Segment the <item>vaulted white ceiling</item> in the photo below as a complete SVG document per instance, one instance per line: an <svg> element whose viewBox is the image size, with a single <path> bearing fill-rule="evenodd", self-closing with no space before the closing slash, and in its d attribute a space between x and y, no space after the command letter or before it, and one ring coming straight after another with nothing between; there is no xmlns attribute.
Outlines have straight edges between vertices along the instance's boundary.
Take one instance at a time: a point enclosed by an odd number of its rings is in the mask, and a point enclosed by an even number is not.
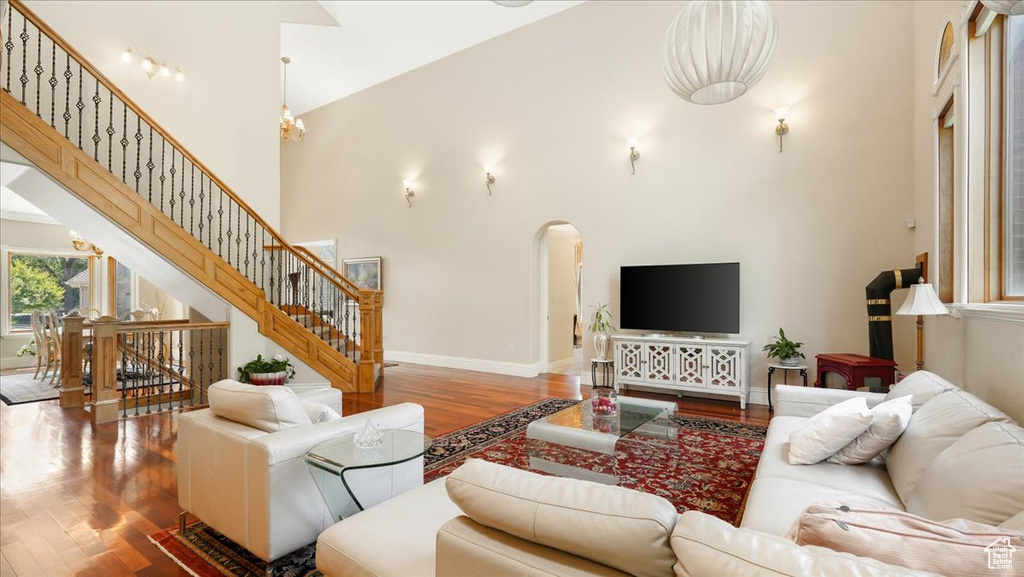
<svg viewBox="0 0 1024 577"><path fill-rule="evenodd" d="M584 0L542 0L517 8L504 7L489 0L439 0L343 1L321 0L319 5L337 21L338 26L283 23L281 36L282 56L289 56L292 61L288 68L288 106L294 113L301 114L482 42L580 4Z"/></svg>

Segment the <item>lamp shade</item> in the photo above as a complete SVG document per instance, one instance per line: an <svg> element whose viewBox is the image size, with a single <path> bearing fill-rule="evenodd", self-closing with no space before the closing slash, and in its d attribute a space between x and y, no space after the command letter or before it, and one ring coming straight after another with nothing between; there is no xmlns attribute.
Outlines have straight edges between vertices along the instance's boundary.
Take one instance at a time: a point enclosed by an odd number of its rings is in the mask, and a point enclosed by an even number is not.
<svg viewBox="0 0 1024 577"><path fill-rule="evenodd" d="M941 315L950 313L944 305L939 299L932 285L927 283L919 283L911 286L909 294L901 307L896 313L898 315Z"/></svg>
<svg viewBox="0 0 1024 577"><path fill-rule="evenodd" d="M982 0L982 4L997 13L1007 15L1020 15L1024 14L1024 0Z"/></svg>
<svg viewBox="0 0 1024 577"><path fill-rule="evenodd" d="M663 60L663 73L670 87L677 95L694 104L718 104L730 101L744 94L762 79L774 60L778 39L778 24L770 7L762 0L725 1L717 0L695 0L686 3L670 24L666 33Z"/></svg>

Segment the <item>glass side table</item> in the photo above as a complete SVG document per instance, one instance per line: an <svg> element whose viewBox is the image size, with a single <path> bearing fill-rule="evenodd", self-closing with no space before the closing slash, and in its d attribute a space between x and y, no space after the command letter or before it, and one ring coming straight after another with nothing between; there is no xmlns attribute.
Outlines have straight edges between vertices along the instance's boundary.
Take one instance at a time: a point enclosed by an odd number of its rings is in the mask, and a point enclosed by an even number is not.
<svg viewBox="0 0 1024 577"><path fill-rule="evenodd" d="M317 445L305 455L304 460L332 515L340 521L344 516L343 511L346 504L341 493L342 488L360 511L365 510L346 479L346 474L356 470L390 466L409 461L422 456L432 443L431 438L419 432L397 429L395 430L381 430L384 440L380 445L370 448L358 448L354 442L354 435L330 440Z"/></svg>

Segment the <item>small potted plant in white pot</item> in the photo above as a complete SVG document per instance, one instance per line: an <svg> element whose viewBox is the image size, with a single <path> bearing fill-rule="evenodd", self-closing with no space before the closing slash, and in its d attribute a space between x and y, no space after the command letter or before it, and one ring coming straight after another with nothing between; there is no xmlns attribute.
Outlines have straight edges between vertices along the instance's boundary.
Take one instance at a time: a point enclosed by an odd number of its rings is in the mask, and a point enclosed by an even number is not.
<svg viewBox="0 0 1024 577"><path fill-rule="evenodd" d="M265 360L259 354L256 359L238 368L241 382L257 385L283 385L294 376L295 372L290 360L280 355L276 355L271 359Z"/></svg>
<svg viewBox="0 0 1024 577"><path fill-rule="evenodd" d="M786 336L783 329L779 328L779 336L773 337L775 341L764 346L762 350L768 353L768 358L775 358L779 359L780 364L787 366L798 366L805 355L798 350L804 343L789 340Z"/></svg>
<svg viewBox="0 0 1024 577"><path fill-rule="evenodd" d="M594 333L593 337L593 341L597 358L602 360L607 359L609 339L608 330L610 329L614 330L611 324L612 316L608 310L609 304L598 303L598 305L591 307L595 309L591 317L591 321L589 329Z"/></svg>

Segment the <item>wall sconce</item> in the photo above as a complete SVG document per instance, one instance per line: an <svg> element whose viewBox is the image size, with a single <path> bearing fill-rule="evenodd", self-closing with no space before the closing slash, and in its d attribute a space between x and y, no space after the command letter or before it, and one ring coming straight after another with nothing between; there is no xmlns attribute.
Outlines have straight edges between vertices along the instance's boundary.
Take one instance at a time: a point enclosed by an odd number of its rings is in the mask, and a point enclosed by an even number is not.
<svg viewBox="0 0 1024 577"><path fill-rule="evenodd" d="M484 165L483 167L485 171L485 184L487 188L489 197L492 193L491 185L495 183L496 180L494 175L492 174L493 168L491 165Z"/></svg>
<svg viewBox="0 0 1024 577"><path fill-rule="evenodd" d="M411 208L412 206L411 199L415 196L415 192L412 188L414 184L411 180L403 180L403 184L405 189L405 198Z"/></svg>
<svg viewBox="0 0 1024 577"><path fill-rule="evenodd" d="M174 79L179 82L184 81L185 77L179 67L175 67L172 74L172 67L165 62L159 63L153 58L147 55L140 62L142 69L151 80L158 74L164 78L171 78L173 73ZM121 60L125 63L130 64L134 61L135 55L129 46L120 54Z"/></svg>
<svg viewBox="0 0 1024 577"><path fill-rule="evenodd" d="M635 175L635 162L640 159L640 154L638 150L636 150L637 144L637 138L629 138L627 141L630 151L629 156L631 167L632 175Z"/></svg>
<svg viewBox="0 0 1024 577"><path fill-rule="evenodd" d="M785 121L789 112L789 107L786 106L775 108L775 115L778 121L778 123L775 128L775 133L779 139L779 152L783 153L783 141L782 136L789 132L789 128Z"/></svg>

